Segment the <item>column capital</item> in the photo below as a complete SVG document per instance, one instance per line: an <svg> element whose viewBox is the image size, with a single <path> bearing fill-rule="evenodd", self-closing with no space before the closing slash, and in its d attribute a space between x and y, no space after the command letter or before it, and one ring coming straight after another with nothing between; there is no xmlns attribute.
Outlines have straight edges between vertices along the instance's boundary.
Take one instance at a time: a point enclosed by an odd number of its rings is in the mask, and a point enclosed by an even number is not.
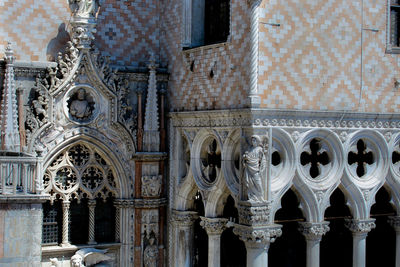
<svg viewBox="0 0 400 267"><path fill-rule="evenodd" d="M176 225L181 226L192 226L195 220L199 217L197 212L193 211L183 211L173 210L171 216L172 214L171 222Z"/></svg>
<svg viewBox="0 0 400 267"><path fill-rule="evenodd" d="M393 227L396 232L400 232L400 216L389 216L388 220L389 224Z"/></svg>
<svg viewBox="0 0 400 267"><path fill-rule="evenodd" d="M269 225L271 206L271 202L257 202L243 201L239 201L238 204L239 222L241 225L256 226L260 225L261 226L265 225Z"/></svg>
<svg viewBox="0 0 400 267"><path fill-rule="evenodd" d="M223 231L227 228L228 219L224 218L209 218L201 216L201 220L200 224L206 231L208 235L221 235Z"/></svg>
<svg viewBox="0 0 400 267"><path fill-rule="evenodd" d="M323 222L315 222L317 223L309 222L300 222L299 225L299 231L304 235L307 240L311 240L320 241L323 235L324 235L330 230L329 226L329 222L325 221Z"/></svg>
<svg viewBox="0 0 400 267"><path fill-rule="evenodd" d="M260 227L256 227L237 224L234 224L234 228L233 230L234 234L238 235L240 239L245 243L246 247L259 248L268 248L270 244L274 242L276 238L282 235L281 225L273 224L266 226Z"/></svg>
<svg viewBox="0 0 400 267"><path fill-rule="evenodd" d="M96 199L89 199L88 202L88 207L90 208L91 207L95 207L96 205Z"/></svg>
<svg viewBox="0 0 400 267"><path fill-rule="evenodd" d="M371 219L373 218L369 219L346 219L345 224L348 229L354 234L352 235L365 235L369 233L370 231L376 227L375 223L375 219Z"/></svg>

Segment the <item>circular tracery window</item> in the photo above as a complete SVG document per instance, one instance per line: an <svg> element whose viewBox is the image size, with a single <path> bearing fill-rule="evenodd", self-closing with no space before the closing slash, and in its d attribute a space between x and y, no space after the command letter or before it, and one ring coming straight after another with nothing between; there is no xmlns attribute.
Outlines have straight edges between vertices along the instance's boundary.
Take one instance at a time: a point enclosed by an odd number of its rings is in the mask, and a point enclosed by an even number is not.
<svg viewBox="0 0 400 267"><path fill-rule="evenodd" d="M116 196L116 190L117 184L112 166L108 162L105 158L92 147L82 144L76 144L61 152L51 163L44 174L43 181L45 187L45 191L53 195L54 193L59 194L65 199L69 199L73 194L79 197L84 194L90 198L101 196L105 198L111 194Z"/></svg>

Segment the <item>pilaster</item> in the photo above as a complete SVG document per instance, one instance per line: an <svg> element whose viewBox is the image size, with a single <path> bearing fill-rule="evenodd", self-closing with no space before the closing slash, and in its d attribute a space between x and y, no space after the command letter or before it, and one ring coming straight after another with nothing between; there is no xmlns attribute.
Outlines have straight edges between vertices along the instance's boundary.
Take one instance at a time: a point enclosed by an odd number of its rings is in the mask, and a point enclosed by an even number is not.
<svg viewBox="0 0 400 267"><path fill-rule="evenodd" d="M173 210L171 222L175 228L174 239L174 266L179 267L188 267L192 265L193 259L193 239L194 223L198 216L197 212L191 211L181 211Z"/></svg>

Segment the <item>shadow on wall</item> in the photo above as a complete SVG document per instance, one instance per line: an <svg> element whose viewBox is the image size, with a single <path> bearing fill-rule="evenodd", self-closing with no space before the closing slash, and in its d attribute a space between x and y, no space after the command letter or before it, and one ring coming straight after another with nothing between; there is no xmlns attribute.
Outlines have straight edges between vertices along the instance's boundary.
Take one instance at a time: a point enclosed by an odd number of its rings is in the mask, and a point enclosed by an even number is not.
<svg viewBox="0 0 400 267"><path fill-rule="evenodd" d="M49 44L48 44L46 53L46 57L48 61L55 61L58 52L63 52L64 49L63 49L67 42L70 41L70 37L68 32L66 31L66 27L65 23L61 23L59 27L58 28L58 33L56 37L50 40Z"/></svg>

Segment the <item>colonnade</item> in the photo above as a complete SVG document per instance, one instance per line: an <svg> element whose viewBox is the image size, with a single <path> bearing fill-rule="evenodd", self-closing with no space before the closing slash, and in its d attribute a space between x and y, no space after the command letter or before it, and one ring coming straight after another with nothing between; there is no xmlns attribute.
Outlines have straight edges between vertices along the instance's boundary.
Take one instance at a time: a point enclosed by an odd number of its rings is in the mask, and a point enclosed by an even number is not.
<svg viewBox="0 0 400 267"><path fill-rule="evenodd" d="M266 226L250 226L232 223L225 218L213 218L201 217L200 225L205 229L208 235L208 267L220 267L220 249L221 235L227 227L234 227L234 232L245 243L247 254L247 267L264 267L268 266L268 251L270 246L281 234L281 225L273 224ZM175 235L173 239L174 244L174 266L192 266L193 260L193 254L192 250L193 246L194 226L195 221L199 218L196 212L190 211L178 211L174 210L172 221L175 228ZM322 222L303 222L299 223L299 230L304 235L306 242L306 267L320 267L320 243L323 237L329 230L329 222L324 221ZM348 219L345 226L351 231L353 239L353 267L366 267L366 239L370 231L375 228L374 219ZM389 221L396 233L396 266L400 266L400 216L390 216Z"/></svg>

